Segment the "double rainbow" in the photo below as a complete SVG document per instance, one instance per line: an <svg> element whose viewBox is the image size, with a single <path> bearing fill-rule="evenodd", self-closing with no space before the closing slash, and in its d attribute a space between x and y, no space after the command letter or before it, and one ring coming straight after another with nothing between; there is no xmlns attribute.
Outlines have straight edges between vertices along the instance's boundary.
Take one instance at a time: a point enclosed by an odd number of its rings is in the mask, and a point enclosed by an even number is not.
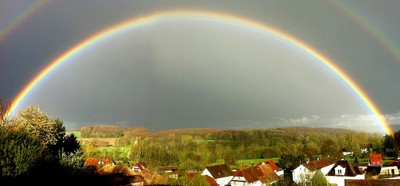
<svg viewBox="0 0 400 186"><path fill-rule="evenodd" d="M223 22L257 30L263 32L271 34L295 45L314 57L333 72L351 88L354 92L363 102L370 111L375 115L377 120L387 134L393 134L393 132L383 115L378 108L368 96L354 80L353 80L331 60L318 51L302 41L282 31L262 23L236 16L227 14L207 11L193 10L177 10L173 11L164 11L158 12L145 16L137 17L110 27L102 31L97 33L82 41L64 53L53 61L29 82L18 95L14 100L9 111L7 112L6 116L15 111L18 106L26 96L35 86L39 82L50 72L58 66L82 50L86 48L94 45L107 38L127 30L140 27L167 19L188 19L192 18L206 20Z"/></svg>

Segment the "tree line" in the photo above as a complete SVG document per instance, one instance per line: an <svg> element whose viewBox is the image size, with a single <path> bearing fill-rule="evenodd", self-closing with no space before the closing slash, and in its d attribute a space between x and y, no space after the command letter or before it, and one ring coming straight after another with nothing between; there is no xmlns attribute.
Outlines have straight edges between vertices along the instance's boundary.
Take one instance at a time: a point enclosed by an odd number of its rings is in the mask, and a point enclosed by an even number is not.
<svg viewBox="0 0 400 186"><path fill-rule="evenodd" d="M5 115L10 107L10 103L4 103L0 98L0 181L0 185L89 185L93 184L98 185L108 185L109 178L99 176L93 172L87 171L83 165L84 160L82 156L83 152L81 148L80 144L74 134L67 134L63 122L58 119L54 119L37 107L28 107L20 111L14 116L7 116Z"/></svg>
<svg viewBox="0 0 400 186"><path fill-rule="evenodd" d="M375 133L371 134L369 133L343 129L321 128L295 127L268 129L229 130L207 129L179 129L155 132L151 132L143 127L137 128L125 128L124 135L115 140L115 145L117 146L130 148L129 153L120 155L118 152L106 152L96 151L89 143L82 146L86 149L84 156L110 156L117 160L128 162L135 162L144 161L155 168L160 166L175 165L179 166L181 169L200 170L207 166L218 163L226 163L233 167L241 167L240 160L247 159L255 159L284 158L288 155L292 155L291 160L295 157L301 157L302 160L313 160L318 158L327 157L339 159L344 157L341 151L346 151L353 152L355 157L362 158L367 158L371 152L382 153L386 156L397 157L397 153L394 136L386 135Z"/></svg>

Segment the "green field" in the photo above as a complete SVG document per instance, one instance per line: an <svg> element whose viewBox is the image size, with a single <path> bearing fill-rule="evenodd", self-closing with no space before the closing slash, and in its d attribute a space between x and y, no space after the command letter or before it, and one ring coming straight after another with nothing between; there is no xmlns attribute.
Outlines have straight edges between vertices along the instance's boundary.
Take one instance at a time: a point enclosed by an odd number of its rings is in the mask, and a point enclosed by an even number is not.
<svg viewBox="0 0 400 186"><path fill-rule="evenodd" d="M73 133L77 138L80 138L81 136L81 131L70 131L72 132L67 132L67 134Z"/></svg>

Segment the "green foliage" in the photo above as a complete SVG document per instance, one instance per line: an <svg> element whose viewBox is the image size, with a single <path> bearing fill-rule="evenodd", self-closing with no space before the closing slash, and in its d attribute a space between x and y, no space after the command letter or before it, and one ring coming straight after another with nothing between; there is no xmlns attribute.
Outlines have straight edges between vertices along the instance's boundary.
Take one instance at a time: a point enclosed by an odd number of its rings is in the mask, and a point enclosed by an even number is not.
<svg viewBox="0 0 400 186"><path fill-rule="evenodd" d="M292 166L300 165L300 164L305 162L305 158L306 159L304 155L298 155L298 156L291 154L285 154L287 155L282 155L279 160L279 163L283 169L286 169L293 170L294 167Z"/></svg>
<svg viewBox="0 0 400 186"><path fill-rule="evenodd" d="M359 162L358 156L355 156L354 159L354 163L358 164Z"/></svg>
<svg viewBox="0 0 400 186"><path fill-rule="evenodd" d="M97 126L87 126L83 127L80 129L82 138L116 138L121 137L123 136L126 129L127 128L122 127L107 125L101 125Z"/></svg>
<svg viewBox="0 0 400 186"><path fill-rule="evenodd" d="M75 154L79 152L81 149L80 144L74 134L72 133L73 134L66 135L59 141L63 142L61 144L61 149L64 153L68 155L71 154ZM80 154L82 154L83 153L78 153Z"/></svg>
<svg viewBox="0 0 400 186"><path fill-rule="evenodd" d="M0 169L1 176L16 176L28 174L31 168L33 168L41 157L44 150L44 148L42 144L30 136L26 131L18 132L9 131L4 127L0 126L0 163Z"/></svg>
<svg viewBox="0 0 400 186"><path fill-rule="evenodd" d="M339 151L338 144L337 144L331 139L327 139L322 143L321 150L321 154L328 157L338 157L339 153L340 153Z"/></svg>
<svg viewBox="0 0 400 186"><path fill-rule="evenodd" d="M326 157L338 158L342 154L339 150L351 144L353 149L359 149L367 144L375 144L379 145L381 138L377 135L367 135L363 133L341 129L320 129L300 127L294 127L290 128L286 128L259 130L227 130L205 129L180 129L151 133L143 128L122 128L124 135L116 140L114 146L110 147L98 147L85 144L84 157L112 157L117 161L125 157L134 162L143 161L155 167L166 165L175 165L183 169L199 170L209 165L216 164L218 159L232 167L239 167L244 164L236 160L251 159L270 159L290 154L296 157L300 157L296 163L300 161L304 162L306 158L312 160L317 158ZM127 150L114 149L119 146L125 146L130 145L129 154ZM99 126L97 126L97 131L105 131ZM359 142L358 138L365 139ZM346 140L339 140L344 137ZM90 129L89 125L86 129Z"/></svg>
<svg viewBox="0 0 400 186"><path fill-rule="evenodd" d="M310 181L311 181L311 185L326 186L330 183L328 181L327 179L323 173L319 170L317 170L314 174Z"/></svg>
<svg viewBox="0 0 400 186"><path fill-rule="evenodd" d="M174 179L170 180L170 184L173 185L177 185L194 186L207 186L209 185L205 177L198 173L193 177L189 179L187 175L185 173L182 175L180 175L178 179Z"/></svg>
<svg viewBox="0 0 400 186"><path fill-rule="evenodd" d="M74 153L68 153L62 152L60 159L60 165L64 167L67 167L74 170L79 170L83 169L83 167L84 161L82 157L82 152L80 151L78 151Z"/></svg>
<svg viewBox="0 0 400 186"><path fill-rule="evenodd" d="M384 154L385 156L394 157L398 158L398 151L399 151L395 143L394 137L390 135L386 134L383 139L382 141L384 149Z"/></svg>
<svg viewBox="0 0 400 186"><path fill-rule="evenodd" d="M80 151L80 145L76 138L73 134L69 135L66 135L65 128L62 121L57 119L53 120L50 116L43 112L37 107L28 107L20 112L14 117L0 125L0 160L1 176L16 176L30 174L33 168L46 167L50 165L52 167L62 164L66 166L70 165L74 168L78 167L77 159L83 154Z"/></svg>
<svg viewBox="0 0 400 186"><path fill-rule="evenodd" d="M42 143L46 146L52 146L56 145L57 141L65 135L65 128L60 120L53 121L49 115L41 111L39 107L30 106L25 109L18 112L17 116L12 118L8 124L12 128L15 130L24 130L30 133L30 135Z"/></svg>

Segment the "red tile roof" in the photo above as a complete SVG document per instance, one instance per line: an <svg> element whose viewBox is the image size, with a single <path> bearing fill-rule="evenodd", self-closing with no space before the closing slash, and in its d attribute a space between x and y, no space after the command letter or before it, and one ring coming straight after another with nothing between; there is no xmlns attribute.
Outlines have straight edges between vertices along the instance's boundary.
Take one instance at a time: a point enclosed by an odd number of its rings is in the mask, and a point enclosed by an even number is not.
<svg viewBox="0 0 400 186"><path fill-rule="evenodd" d="M328 159L320 159L322 160L311 161L307 163L304 163L303 166L304 166L309 170L311 171L323 169L321 168L328 166L332 164L334 164L334 162Z"/></svg>
<svg viewBox="0 0 400 186"><path fill-rule="evenodd" d="M219 186L217 182L212 178L210 176L206 175L205 177L207 182L209 183L209 186Z"/></svg>
<svg viewBox="0 0 400 186"><path fill-rule="evenodd" d="M267 163L271 166L274 171L280 170L279 169L279 168L273 160L269 160L265 163Z"/></svg>
<svg viewBox="0 0 400 186"><path fill-rule="evenodd" d="M245 168L241 170L243 177L245 178L247 182L252 183L257 181L261 179L264 175L264 174L261 169L257 166L255 166L253 167Z"/></svg>
<svg viewBox="0 0 400 186"><path fill-rule="evenodd" d="M280 178L275 172L271 165L267 164L258 166L262 171L264 174L263 178L260 180L264 183L270 182L273 181L279 180Z"/></svg>
<svg viewBox="0 0 400 186"><path fill-rule="evenodd" d="M262 165L260 165L252 167L245 168L240 170L241 173L247 182L252 183L257 181L261 181L263 183L267 183L273 181L279 180L280 178L274 171L270 164L264 164Z"/></svg>
<svg viewBox="0 0 400 186"><path fill-rule="evenodd" d="M370 154L370 164L373 165L382 165L383 163L382 159L382 155L380 154Z"/></svg>

